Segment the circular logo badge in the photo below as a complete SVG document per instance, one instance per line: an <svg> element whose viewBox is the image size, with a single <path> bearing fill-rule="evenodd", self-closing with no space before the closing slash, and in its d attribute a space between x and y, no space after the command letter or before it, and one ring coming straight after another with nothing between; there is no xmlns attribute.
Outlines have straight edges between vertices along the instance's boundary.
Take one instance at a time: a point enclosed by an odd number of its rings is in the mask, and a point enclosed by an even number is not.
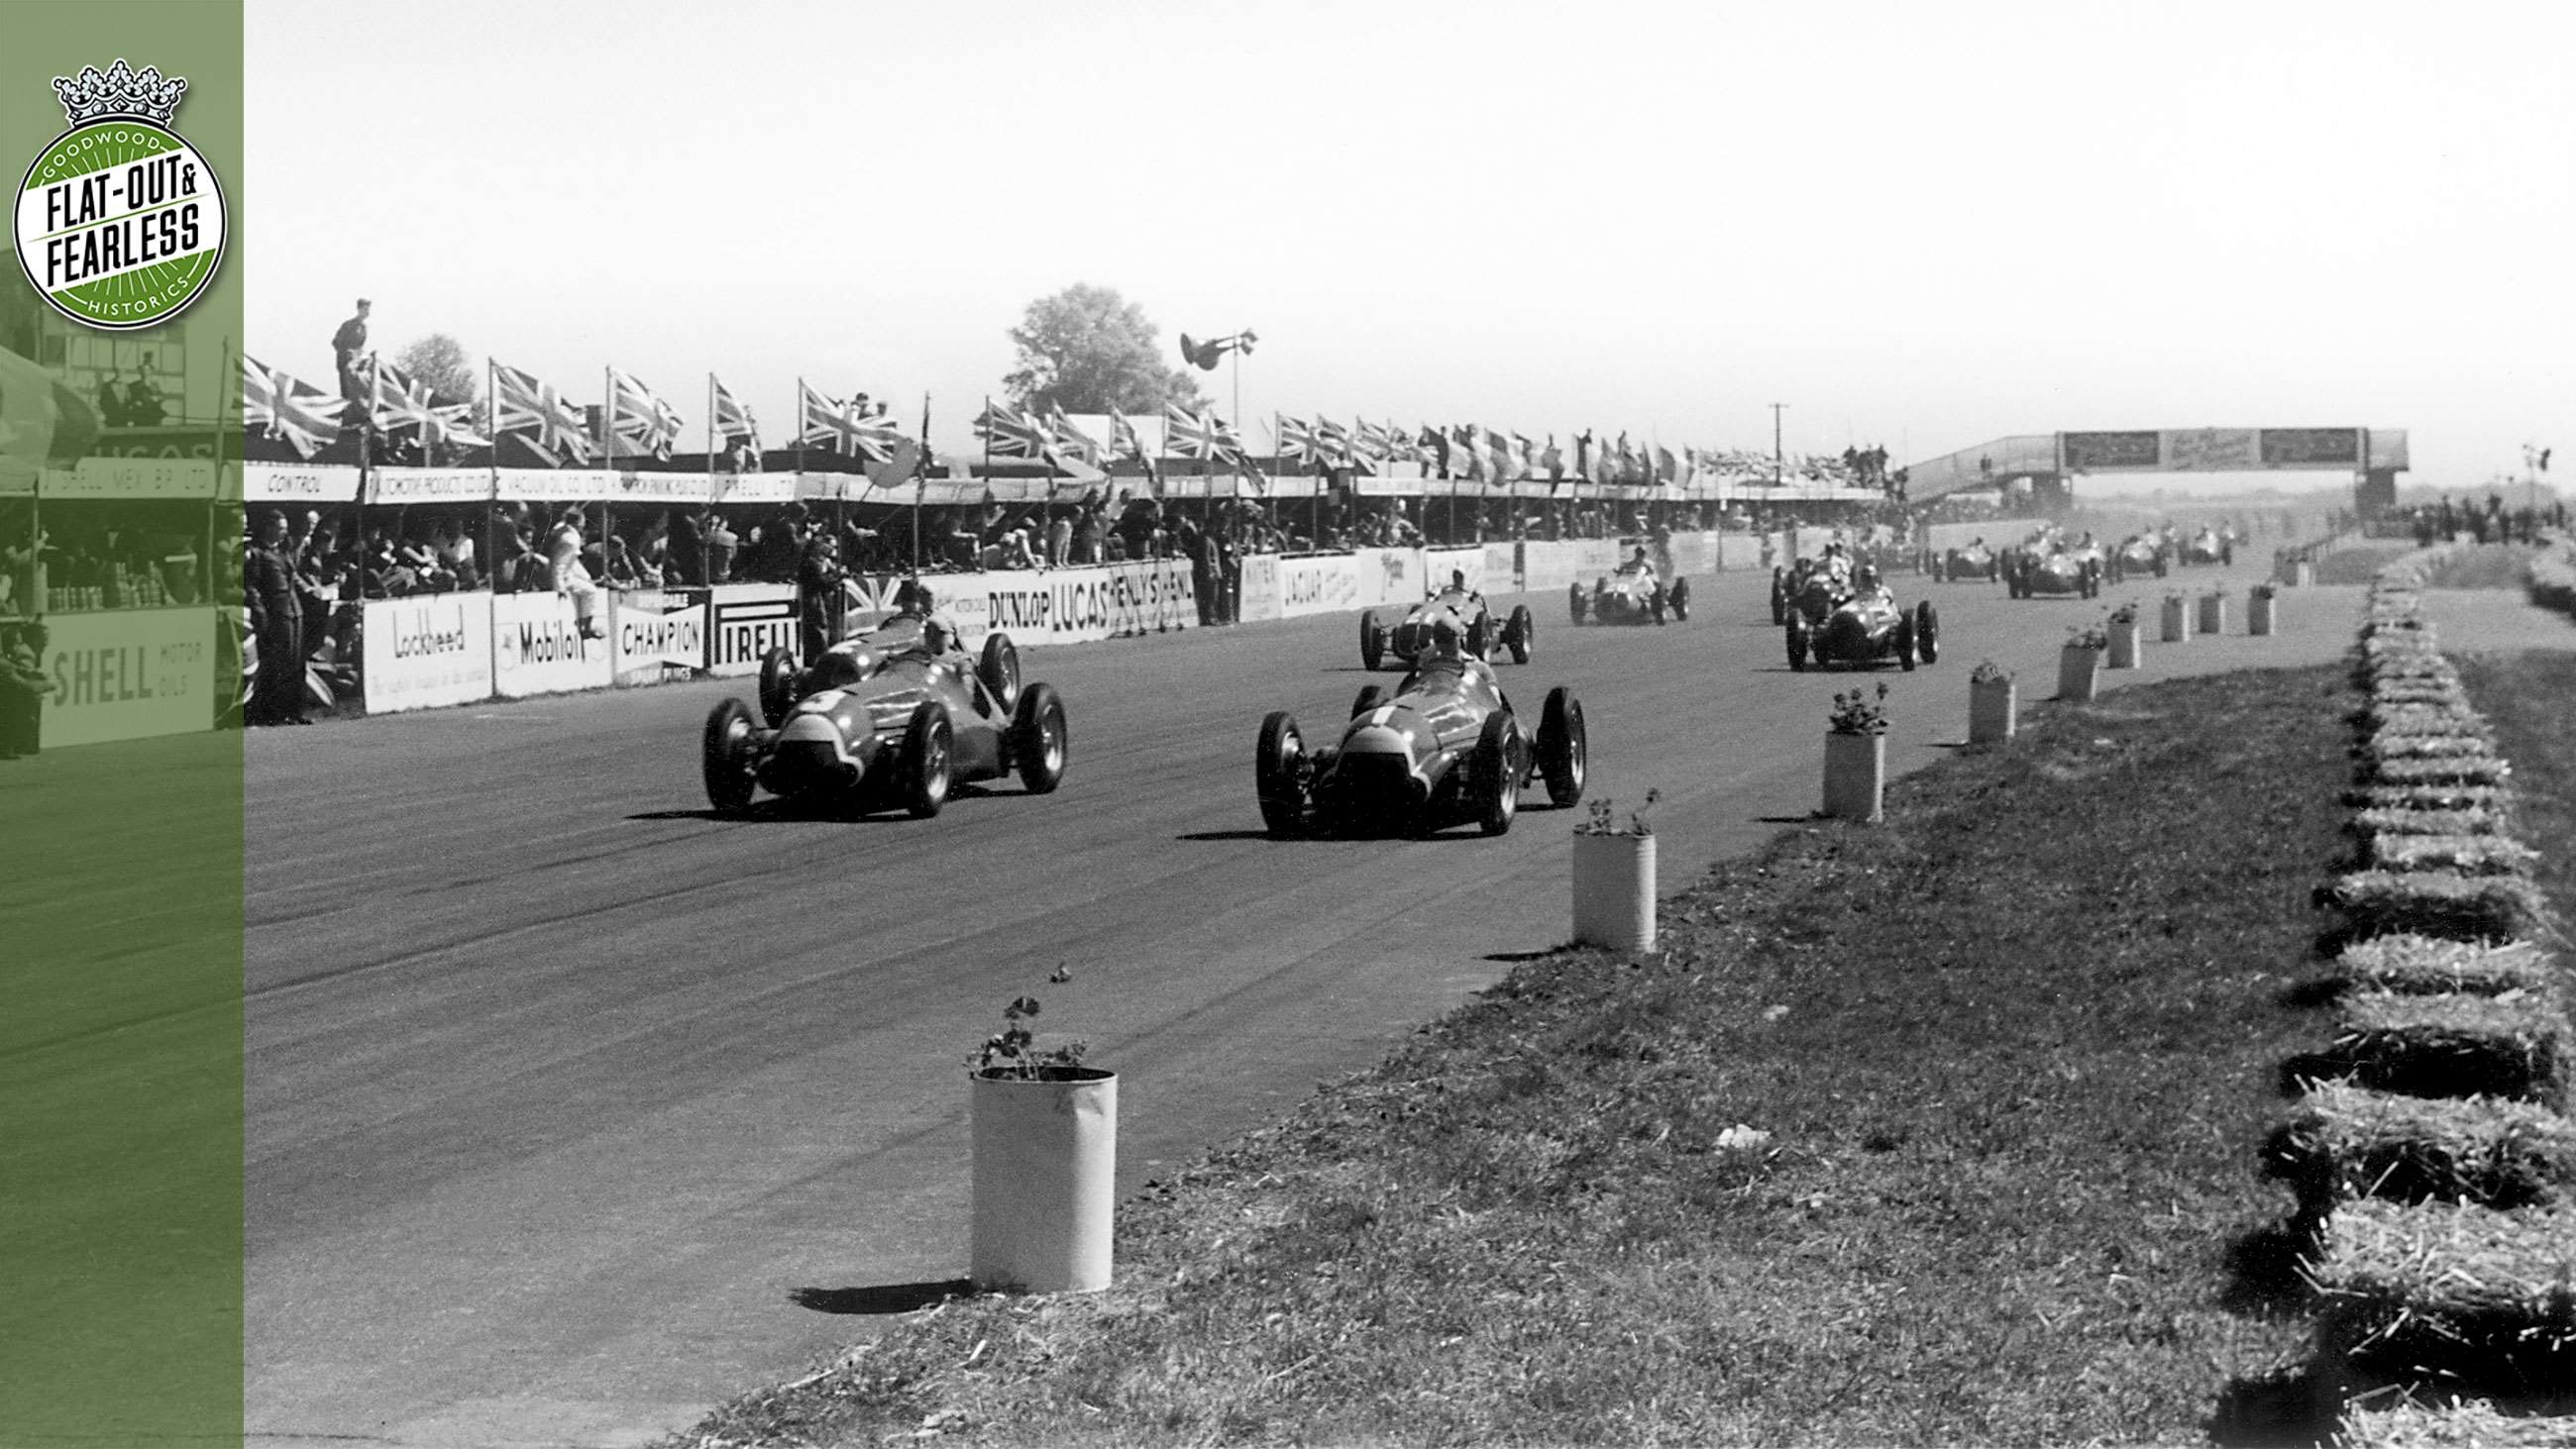
<svg viewBox="0 0 2576 1449"><path fill-rule="evenodd" d="M16 204L16 253L32 285L60 314L89 327L114 330L144 328L175 316L198 297L215 274L226 242L226 205L214 171L187 141L158 124L134 118L108 117L73 127L47 146L29 168Z"/></svg>

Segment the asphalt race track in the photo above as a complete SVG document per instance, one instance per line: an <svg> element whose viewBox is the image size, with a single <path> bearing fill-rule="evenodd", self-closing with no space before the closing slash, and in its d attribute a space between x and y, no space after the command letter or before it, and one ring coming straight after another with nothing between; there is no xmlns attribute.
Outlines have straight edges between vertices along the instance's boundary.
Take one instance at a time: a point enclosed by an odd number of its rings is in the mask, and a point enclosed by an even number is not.
<svg viewBox="0 0 2576 1449"><path fill-rule="evenodd" d="M247 743L247 1423L255 1443L618 1444L684 1427L720 1398L800 1372L877 1321L828 1312L872 1289L956 1279L966 1268L966 1055L1020 993L1043 999L1042 1027L1088 1038L1095 1062L1121 1071L1123 1190L1278 1112L1568 934L1568 813L1529 803L1506 838L1271 842L1260 833L1250 767L1262 713L1289 707L1315 737L1335 730L1362 684L1352 614L1025 653L1026 676L1056 684L1070 712L1072 764L1059 794L966 790L937 820L710 819L698 781L698 729L718 697L752 695L751 680L550 698L251 735ZM1537 657L1501 674L1527 718L1553 683L1573 685L1590 716L1593 794L1630 806L1653 787L1665 894L1815 808L1828 697L1869 675L1788 672L1760 573L1694 577L1694 618L1675 627L1568 627L1562 595L1536 595ZM1889 681L1892 768L1920 768L1965 738L1969 667L1986 656L2020 672L2025 710L2050 694L2063 631L2103 606L1897 576L1899 602L1933 597L1944 624L1939 664ZM2242 637L2243 587L2258 576L2252 547L2235 570L2184 569L2173 586L2232 585L2230 636L2147 649L2146 669L2105 683L2334 658L2353 638L2359 590L2285 591L2280 637ZM2105 595L2157 599L2154 580Z"/></svg>

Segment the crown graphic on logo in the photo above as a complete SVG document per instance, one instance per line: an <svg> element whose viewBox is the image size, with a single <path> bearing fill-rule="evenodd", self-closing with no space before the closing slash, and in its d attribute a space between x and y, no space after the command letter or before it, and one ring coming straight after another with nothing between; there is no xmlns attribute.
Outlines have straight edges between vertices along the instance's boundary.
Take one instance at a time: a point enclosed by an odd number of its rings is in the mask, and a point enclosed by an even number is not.
<svg viewBox="0 0 2576 1449"><path fill-rule="evenodd" d="M167 127L189 83L182 77L164 81L156 66L147 66L138 75L121 56L104 75L94 66L84 66L78 78L54 77L53 84L70 124L78 125L104 116L134 117Z"/></svg>

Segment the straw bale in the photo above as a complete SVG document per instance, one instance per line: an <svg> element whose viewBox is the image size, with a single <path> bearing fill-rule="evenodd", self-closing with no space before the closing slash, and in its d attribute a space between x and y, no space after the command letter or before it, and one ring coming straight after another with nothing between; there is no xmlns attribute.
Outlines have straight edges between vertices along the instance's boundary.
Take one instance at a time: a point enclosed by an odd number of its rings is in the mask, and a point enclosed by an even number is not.
<svg viewBox="0 0 2576 1449"><path fill-rule="evenodd" d="M2394 733L2375 730L2366 745L2370 752L2381 759L2492 756L2497 753L2491 738L2460 730L2433 732Z"/></svg>
<svg viewBox="0 0 2576 1449"><path fill-rule="evenodd" d="M2511 776L2511 768L2506 760L2490 755L2378 760L2369 767L2377 782L2389 784L2438 784L2442 783L2500 785Z"/></svg>
<svg viewBox="0 0 2576 1449"><path fill-rule="evenodd" d="M2427 1097L2504 1096L2557 1105L2563 1101L2569 1058L2569 1028L2561 997L2554 991L2520 991L2491 995L2360 991L2348 993L2340 1003L2338 1033L2327 1058L2333 1069L2358 1084L2380 1090Z"/></svg>
<svg viewBox="0 0 2576 1449"><path fill-rule="evenodd" d="M2410 1400L2390 1407L2369 1407L2358 1404L2345 1410L2335 1441L2343 1449L2569 1449L2576 1444L2576 1415L2519 1415L2502 1413L2486 1401L2472 1400L2450 1404L2420 1404Z"/></svg>
<svg viewBox="0 0 2576 1449"><path fill-rule="evenodd" d="M2384 784L2361 787L2347 793L2347 802L2362 807L2388 807L2429 810L2463 809L2480 807L2500 811L2510 804L2509 790L2499 785L2487 785L2426 783L2405 785Z"/></svg>
<svg viewBox="0 0 2576 1449"><path fill-rule="evenodd" d="M2318 1257L2309 1274L2321 1297L2318 1346L2328 1360L2405 1383L2436 1381L2467 1392L2521 1396L2564 1392L2576 1382L2576 1209L2531 1207L2506 1212L2472 1205L2358 1199L2339 1207L2323 1223Z"/></svg>
<svg viewBox="0 0 2576 1449"><path fill-rule="evenodd" d="M2370 838L2370 863L2373 868L2392 871L2450 870L2469 875L2528 874L2540 858L2538 852L2513 840L2498 835L2378 833Z"/></svg>
<svg viewBox="0 0 2576 1449"><path fill-rule="evenodd" d="M2321 903L2341 908L2347 919L2349 936L2357 940L2384 934L2409 933L2458 940L2504 941L2539 936L2546 912L2538 891L2525 876L2466 875L2444 870L2403 871L2364 871L2342 875L2318 892Z"/></svg>
<svg viewBox="0 0 2576 1449"><path fill-rule="evenodd" d="M2410 934L2392 934L2357 942L2338 955L2335 974L2351 988L2410 994L2462 993L2494 995L2516 992L2543 994L2564 988L2562 968L2531 941L2515 941L2498 944L2446 940Z"/></svg>
<svg viewBox="0 0 2576 1449"><path fill-rule="evenodd" d="M2576 1123L2537 1103L2487 1097L2427 1098L2382 1092L2344 1082L2327 1082L2304 1095L2272 1138L2264 1158L2266 1172L2289 1183L2312 1214L2351 1198L2466 1201L2499 1208L2566 1205L2576 1178Z"/></svg>
<svg viewBox="0 0 2576 1449"><path fill-rule="evenodd" d="M2465 808L2372 808L2360 810L2353 821L2354 828L2363 834L2413 836L2503 836L2510 828L2507 816L2500 810L2472 806Z"/></svg>

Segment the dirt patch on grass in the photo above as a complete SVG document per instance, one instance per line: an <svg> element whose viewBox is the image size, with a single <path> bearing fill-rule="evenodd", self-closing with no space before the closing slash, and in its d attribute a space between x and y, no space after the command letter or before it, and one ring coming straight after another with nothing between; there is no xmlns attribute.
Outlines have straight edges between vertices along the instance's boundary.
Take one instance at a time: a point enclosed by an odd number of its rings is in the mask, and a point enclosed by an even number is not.
<svg viewBox="0 0 2576 1449"><path fill-rule="evenodd" d="M2231 1375L2298 1355L2306 1326L2236 1283L2245 1233L2288 1205L2255 1171L2278 1062L2316 1041L2317 1016L2288 1004L2288 985L2313 971L2310 890L2341 855L2349 688L2340 669L2175 680L2111 710L2041 709L2015 748L1967 753L1892 786L1886 827L1802 826L1665 905L1663 951L1640 958L1571 950L1532 961L1373 1072L1327 1088L1282 1125L1243 1140L1122 1209L1119 1288L1090 1298L951 1302L864 1348L846 1368L736 1404L677 1444L860 1444L929 1427L992 1443L2175 1442L2202 1440Z"/></svg>

